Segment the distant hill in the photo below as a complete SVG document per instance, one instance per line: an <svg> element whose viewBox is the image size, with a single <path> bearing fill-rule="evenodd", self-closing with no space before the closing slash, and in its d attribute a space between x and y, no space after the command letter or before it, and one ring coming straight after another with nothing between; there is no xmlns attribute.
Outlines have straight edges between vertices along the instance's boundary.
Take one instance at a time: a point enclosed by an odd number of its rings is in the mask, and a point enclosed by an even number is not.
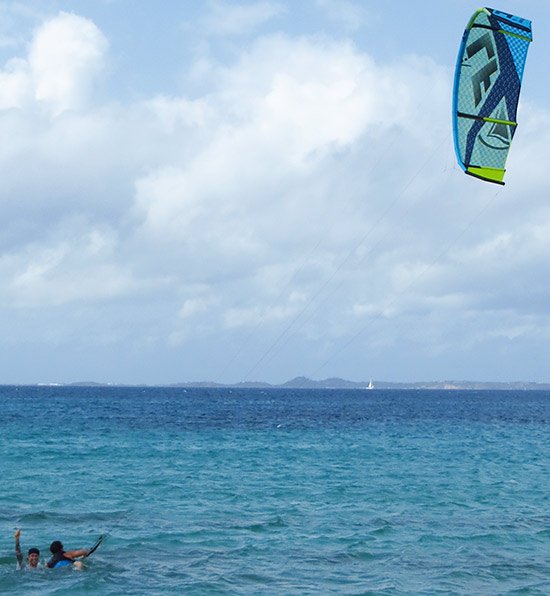
<svg viewBox="0 0 550 596"><path fill-rule="evenodd" d="M385 389L424 390L432 389L437 390L550 390L550 383L524 382L520 381L512 382L492 382L458 381L454 380L419 382L393 382L372 380L373 389L381 390ZM225 387L238 388L255 388L266 389L270 388L303 389L369 389L369 381L355 382L336 377L329 378L322 380L314 380L300 376L280 384L272 384L260 381L256 382L249 381L232 384L226 384L207 381L182 382L156 386L191 388L221 388ZM111 384L90 382L78 382L66 384L72 386L114 386ZM132 386L122 384L118 386Z"/></svg>

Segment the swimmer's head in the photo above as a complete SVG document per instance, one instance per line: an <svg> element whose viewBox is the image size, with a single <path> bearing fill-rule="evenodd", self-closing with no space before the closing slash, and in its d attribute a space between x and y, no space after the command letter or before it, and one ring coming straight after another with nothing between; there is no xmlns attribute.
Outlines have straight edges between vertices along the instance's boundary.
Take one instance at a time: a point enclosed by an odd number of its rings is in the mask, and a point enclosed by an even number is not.
<svg viewBox="0 0 550 596"><path fill-rule="evenodd" d="M40 552L38 548L33 547L28 550L28 560L29 566L34 567L38 566L40 556Z"/></svg>
<svg viewBox="0 0 550 596"><path fill-rule="evenodd" d="M50 546L50 550L52 554L56 554L63 551L63 544L59 541L53 541Z"/></svg>

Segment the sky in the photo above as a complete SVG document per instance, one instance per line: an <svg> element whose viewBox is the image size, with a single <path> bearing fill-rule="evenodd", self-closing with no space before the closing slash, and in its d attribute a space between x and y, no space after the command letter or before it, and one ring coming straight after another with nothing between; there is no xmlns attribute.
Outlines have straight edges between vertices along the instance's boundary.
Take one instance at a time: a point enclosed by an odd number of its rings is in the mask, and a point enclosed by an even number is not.
<svg viewBox="0 0 550 596"><path fill-rule="evenodd" d="M140 0L0 0L0 384L95 382L139 384L165 384L196 381L280 383L297 376L396 381L470 380L550 382L550 180L547 174L550 151L550 3L546 0L502 0L494 7L533 20L534 41L529 50L518 114L519 125L508 160L504 188L464 176L454 157L450 113L453 74L461 35L477 4L466 0L255 0L246 1Z"/></svg>

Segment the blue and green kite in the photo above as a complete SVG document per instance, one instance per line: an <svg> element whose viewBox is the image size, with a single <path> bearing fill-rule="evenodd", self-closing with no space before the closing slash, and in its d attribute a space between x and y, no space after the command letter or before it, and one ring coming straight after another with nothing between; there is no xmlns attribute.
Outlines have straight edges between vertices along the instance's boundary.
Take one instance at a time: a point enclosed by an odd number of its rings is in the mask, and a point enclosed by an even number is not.
<svg viewBox="0 0 550 596"><path fill-rule="evenodd" d="M458 161L465 173L487 181L503 184L506 160L517 125L516 116L522 78L529 45L532 40L531 21L503 12L488 8L481 8L474 13L465 30L460 47L454 81L453 102L453 126L455 149Z"/></svg>

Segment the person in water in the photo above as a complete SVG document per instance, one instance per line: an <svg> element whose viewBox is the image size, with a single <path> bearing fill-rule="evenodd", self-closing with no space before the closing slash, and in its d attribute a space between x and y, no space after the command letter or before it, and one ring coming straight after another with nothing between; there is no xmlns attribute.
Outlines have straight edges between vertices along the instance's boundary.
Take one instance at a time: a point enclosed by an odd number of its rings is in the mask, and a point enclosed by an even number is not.
<svg viewBox="0 0 550 596"><path fill-rule="evenodd" d="M50 546L50 550L53 556L51 558L47 563L47 568L58 568L70 565L78 569L82 569L83 565L82 561L76 560L80 557L86 557L89 553L89 549L80 549L69 551L65 551L61 541L53 541Z"/></svg>
<svg viewBox="0 0 550 596"><path fill-rule="evenodd" d="M29 568L35 569L39 567L40 557L40 553L39 548L33 547L28 549L27 558L27 564ZM24 569L25 565L21 551L20 544L20 540L21 530L17 529L14 535L15 541L15 551L17 562L17 569Z"/></svg>

